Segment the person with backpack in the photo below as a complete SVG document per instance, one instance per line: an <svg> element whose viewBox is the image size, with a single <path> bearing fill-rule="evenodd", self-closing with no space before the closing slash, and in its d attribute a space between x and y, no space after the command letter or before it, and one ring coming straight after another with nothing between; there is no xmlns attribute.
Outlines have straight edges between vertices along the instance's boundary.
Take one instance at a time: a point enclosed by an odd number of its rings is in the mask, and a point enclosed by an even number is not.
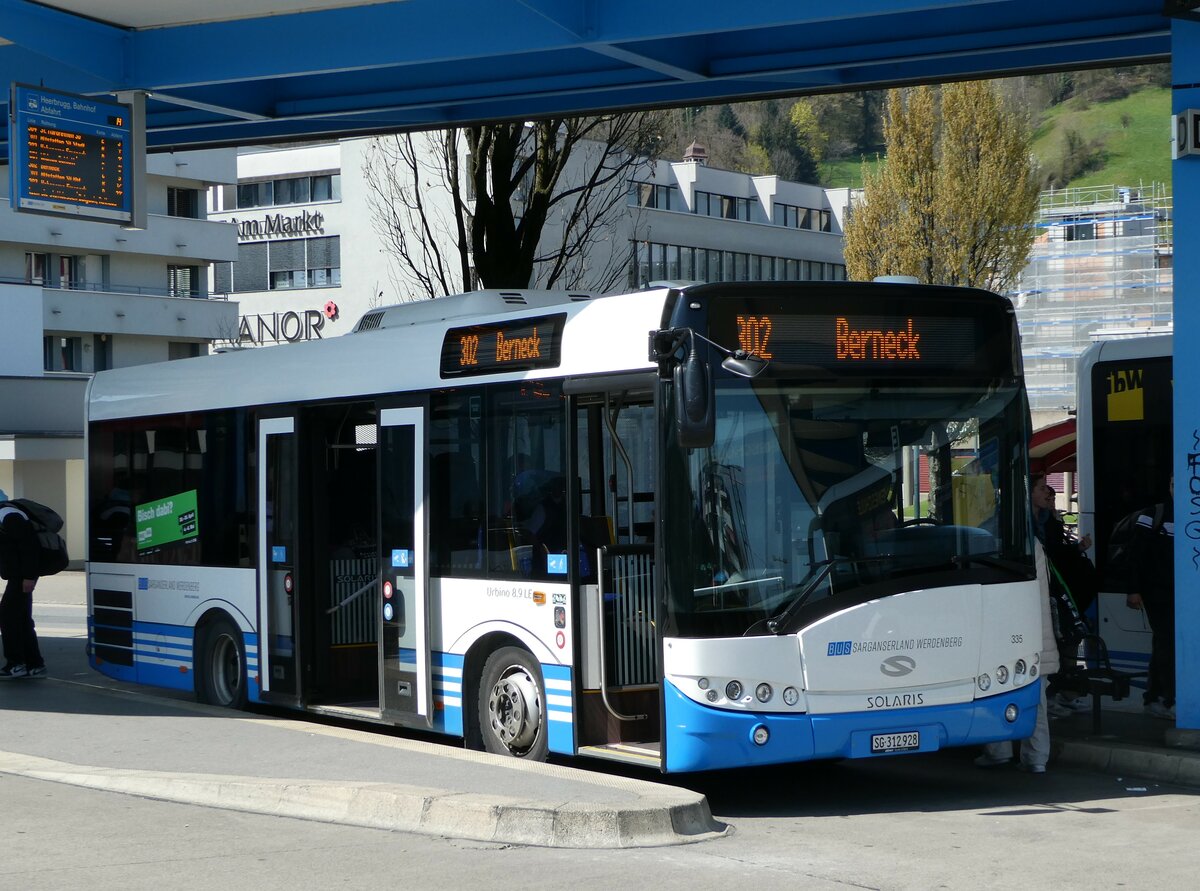
<svg viewBox="0 0 1200 891"><path fill-rule="evenodd" d="M1169 495L1167 500L1140 512L1133 530L1129 551L1129 583L1126 605L1131 609L1144 610L1151 628L1151 652L1146 690L1143 697L1145 710L1154 717L1175 720L1175 605L1173 499L1173 476L1169 484Z"/></svg>
<svg viewBox="0 0 1200 891"><path fill-rule="evenodd" d="M0 602L0 640L3 646L5 664L0 670L0 680L46 677L46 668L38 643L32 611L32 597L39 575L41 548L36 530L28 515L18 506L10 502L6 493L0 490L0 574L7 582Z"/></svg>

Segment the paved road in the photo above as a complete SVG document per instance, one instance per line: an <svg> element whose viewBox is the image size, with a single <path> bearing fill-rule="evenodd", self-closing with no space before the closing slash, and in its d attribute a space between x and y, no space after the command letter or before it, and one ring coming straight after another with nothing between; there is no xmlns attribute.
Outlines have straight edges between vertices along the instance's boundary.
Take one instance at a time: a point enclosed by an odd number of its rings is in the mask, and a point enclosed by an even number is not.
<svg viewBox="0 0 1200 891"><path fill-rule="evenodd" d="M581 761L571 765L525 766L402 734L371 733L289 717L216 711L181 698L125 688L89 672L82 662L82 608L47 602L47 590L37 612L54 679L0 684L0 756L26 768L0 775L0 800L11 823L0 859L0 888L206 888L235 883L264 888L380 885L400 881L419 888L460 888L469 883L585 888L651 885L666 888L982 887L1191 887L1197 863L1193 842L1200 827L1200 798L1185 787L1056 764L1047 776L975 769L967 751L670 778ZM216 808L159 799L188 772L209 781L235 770L243 781L258 779L286 804L277 781L302 777L327 808L341 789L448 784L468 806L486 791L494 802L534 801L556 792L575 818L592 808L594 822L576 822L575 848L537 847L554 841L553 833L464 842L480 824L446 818L409 831L386 831L336 820L327 809L303 820L230 810L229 784L216 783ZM606 815L673 798L711 808L714 830L660 838L659 847L614 849L623 839ZM97 787L73 786L73 764ZM123 782L133 794L112 794Z"/></svg>

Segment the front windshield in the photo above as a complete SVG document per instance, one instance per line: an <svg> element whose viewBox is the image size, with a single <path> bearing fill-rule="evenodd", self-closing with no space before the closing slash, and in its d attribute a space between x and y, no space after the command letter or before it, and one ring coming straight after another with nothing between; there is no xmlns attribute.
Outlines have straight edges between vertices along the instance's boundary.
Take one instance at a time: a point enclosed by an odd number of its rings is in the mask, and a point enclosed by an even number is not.
<svg viewBox="0 0 1200 891"><path fill-rule="evenodd" d="M671 516L689 515L692 523L668 523L668 633L683 636L730 636L761 630L767 620L802 608L832 611L855 601L922 587L960 583L973 568L972 581L1024 579L1032 573L1024 460L1025 414L1019 388L935 387L913 383L893 387L789 385L786 381L724 379L718 383L716 438L711 449L677 450L668 463L666 509Z"/></svg>

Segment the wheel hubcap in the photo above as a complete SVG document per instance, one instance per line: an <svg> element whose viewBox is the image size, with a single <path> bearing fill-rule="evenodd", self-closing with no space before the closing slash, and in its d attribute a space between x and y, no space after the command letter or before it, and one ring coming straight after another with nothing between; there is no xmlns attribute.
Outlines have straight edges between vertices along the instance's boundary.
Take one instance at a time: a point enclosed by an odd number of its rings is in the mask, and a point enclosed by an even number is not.
<svg viewBox="0 0 1200 891"><path fill-rule="evenodd" d="M506 671L493 687L490 693L488 705L491 725L494 733L509 750L518 753L527 751L537 738L540 728L540 703L536 684L527 672L520 666L513 666Z"/></svg>
<svg viewBox="0 0 1200 891"><path fill-rule="evenodd" d="M223 635L215 641L212 674L213 688L222 702L227 704L234 701L241 684L241 665L237 646L228 635Z"/></svg>

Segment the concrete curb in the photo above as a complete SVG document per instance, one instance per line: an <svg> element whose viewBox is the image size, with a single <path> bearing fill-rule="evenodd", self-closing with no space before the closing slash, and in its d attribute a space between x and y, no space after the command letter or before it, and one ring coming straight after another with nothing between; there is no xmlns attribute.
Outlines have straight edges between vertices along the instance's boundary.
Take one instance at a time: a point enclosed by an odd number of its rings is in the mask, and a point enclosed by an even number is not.
<svg viewBox="0 0 1200 891"><path fill-rule="evenodd" d="M0 773L161 800L261 814L482 841L551 847L604 849L665 846L709 840L723 835L728 828L714 820L704 796L674 787L658 787L634 804L622 806L568 802L551 803L386 783L358 783L159 772L82 766L15 753L0 752Z"/></svg>
<svg viewBox="0 0 1200 891"><path fill-rule="evenodd" d="M1062 741L1056 755L1061 762L1115 775L1131 775L1168 783L1191 786L1200 786L1200 754L1184 752L1176 753L1166 750L1128 744L1110 743L1100 745L1071 740Z"/></svg>

